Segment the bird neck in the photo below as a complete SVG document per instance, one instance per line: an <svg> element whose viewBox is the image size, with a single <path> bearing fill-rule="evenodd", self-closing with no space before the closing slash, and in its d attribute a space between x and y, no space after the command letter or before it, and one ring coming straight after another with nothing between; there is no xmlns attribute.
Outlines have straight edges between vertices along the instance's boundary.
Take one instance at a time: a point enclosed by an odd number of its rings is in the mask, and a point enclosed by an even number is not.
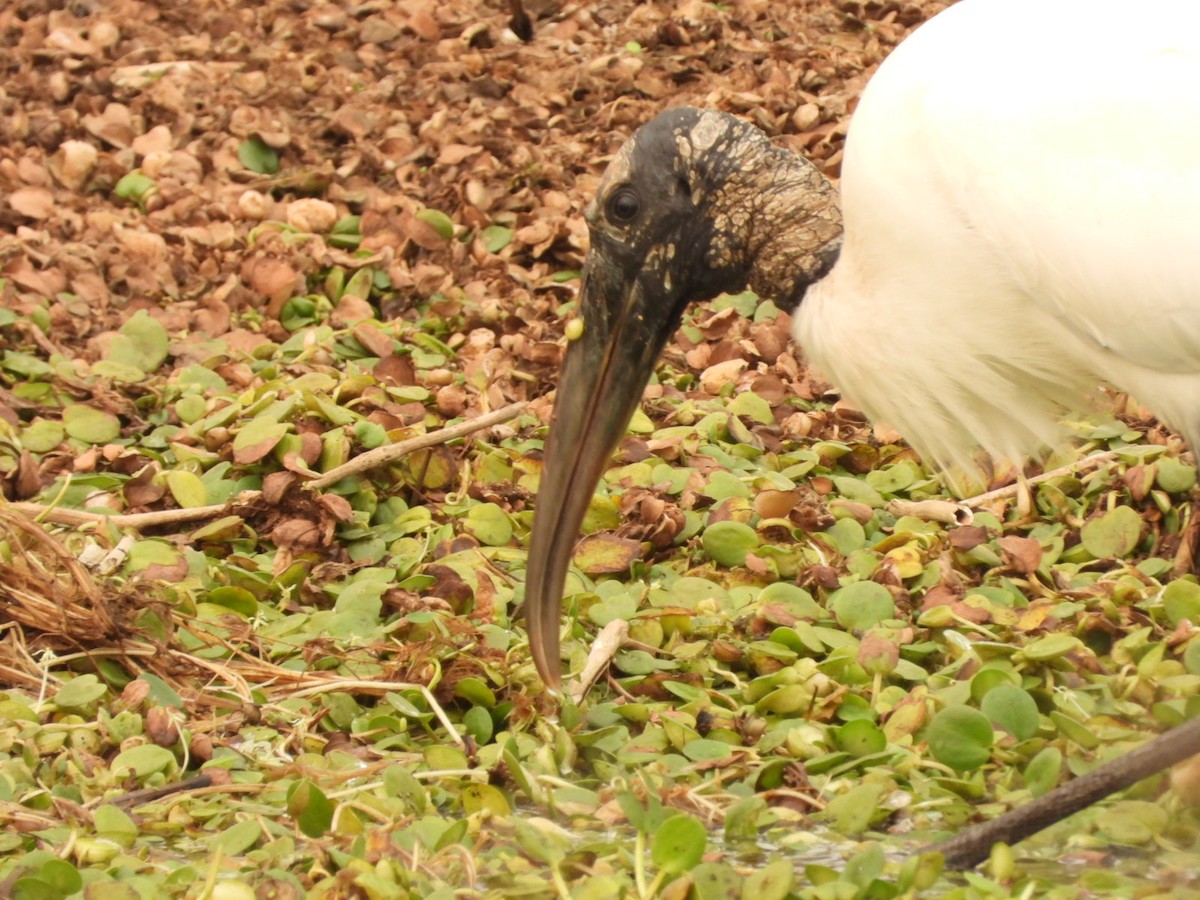
<svg viewBox="0 0 1200 900"><path fill-rule="evenodd" d="M843 228L837 190L812 163L799 155L783 149L772 147L762 166L739 175L745 181L744 194L755 214L748 219L748 254L747 286L761 297L770 299L783 310L792 311L798 306L808 287L829 272L838 256Z"/></svg>

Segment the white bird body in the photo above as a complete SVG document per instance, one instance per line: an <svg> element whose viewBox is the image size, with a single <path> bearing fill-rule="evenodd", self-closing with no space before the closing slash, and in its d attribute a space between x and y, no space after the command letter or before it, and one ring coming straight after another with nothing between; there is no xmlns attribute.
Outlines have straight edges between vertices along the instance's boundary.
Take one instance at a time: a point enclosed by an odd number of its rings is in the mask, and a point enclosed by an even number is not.
<svg viewBox="0 0 1200 900"><path fill-rule="evenodd" d="M998 457L1019 459L1055 438L1062 410L1082 405L1101 382L1129 392L1197 446L1200 441L1200 4L1187 0L1149 0L1135 6L1104 0L964 0L925 24L890 55L871 80L851 121L842 173L843 248L831 274L809 289L796 315L795 337L815 366L870 417L894 425L922 454L944 465L970 465L977 445Z"/></svg>

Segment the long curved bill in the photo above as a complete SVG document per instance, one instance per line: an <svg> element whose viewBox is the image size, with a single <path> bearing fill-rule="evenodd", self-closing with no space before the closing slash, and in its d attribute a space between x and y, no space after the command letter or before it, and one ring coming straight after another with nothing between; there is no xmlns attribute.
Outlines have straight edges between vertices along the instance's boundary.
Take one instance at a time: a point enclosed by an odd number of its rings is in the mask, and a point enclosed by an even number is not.
<svg viewBox="0 0 1200 900"><path fill-rule="evenodd" d="M578 532L598 482L639 401L659 353L680 318L669 303L649 302L643 284L654 284L655 273L644 271L629 283L604 259L590 259L585 271L580 301L584 332L568 346L556 395L553 424L547 439L527 567L525 613L531 651L539 674L550 689L557 691L561 685L559 632L563 586Z"/></svg>

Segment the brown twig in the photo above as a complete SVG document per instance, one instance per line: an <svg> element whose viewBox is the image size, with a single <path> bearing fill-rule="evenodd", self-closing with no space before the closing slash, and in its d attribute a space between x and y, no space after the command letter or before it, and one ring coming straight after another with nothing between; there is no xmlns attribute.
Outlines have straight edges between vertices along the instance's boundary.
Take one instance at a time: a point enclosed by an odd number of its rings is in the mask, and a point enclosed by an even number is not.
<svg viewBox="0 0 1200 900"><path fill-rule="evenodd" d="M474 432L512 419L524 412L528 404L520 401L478 417L394 444L380 447L362 454L308 482L310 489L320 490L331 485L344 478L389 464L415 451L442 444Z"/></svg>
<svg viewBox="0 0 1200 900"><path fill-rule="evenodd" d="M261 497L261 491L242 492L233 502L199 507L126 514L105 514L25 502L13 503L13 508L42 520L72 526L107 524L119 529L137 530L201 521L232 512L237 505L251 503ZM469 420L400 442L371 450L307 482L309 489L319 491L342 479L391 463L413 452L446 443L477 431L508 421L524 412L528 404L519 402Z"/></svg>
<svg viewBox="0 0 1200 900"><path fill-rule="evenodd" d="M127 514L106 514L26 502L11 503L14 509L35 517L39 520L70 526L78 526L105 523L120 529L141 530L145 528L178 524L210 518L230 509L230 504L221 504L199 507ZM240 496L247 501L253 499L262 492L252 491Z"/></svg>
<svg viewBox="0 0 1200 900"><path fill-rule="evenodd" d="M191 791L211 786L213 782L212 777L206 774L201 774L184 780L152 788L147 788L126 793L107 802L119 807L129 808L151 802L176 793Z"/></svg>
<svg viewBox="0 0 1200 900"><path fill-rule="evenodd" d="M1117 457L1116 451L1104 451L1084 458L1072 463L1024 480L1025 485L1035 484L1056 477L1084 472L1113 460ZM1007 499L1017 494L1021 488L1022 482L1018 482L965 499L961 502L970 507L979 507L1000 499Z"/></svg>

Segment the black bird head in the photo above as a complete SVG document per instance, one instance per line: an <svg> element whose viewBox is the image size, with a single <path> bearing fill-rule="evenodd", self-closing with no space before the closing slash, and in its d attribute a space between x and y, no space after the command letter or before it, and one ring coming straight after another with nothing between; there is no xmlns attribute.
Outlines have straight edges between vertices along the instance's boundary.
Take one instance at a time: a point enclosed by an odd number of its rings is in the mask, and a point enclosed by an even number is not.
<svg viewBox="0 0 1200 900"><path fill-rule="evenodd" d="M596 483L637 406L661 350L678 325L687 304L747 286L789 311L799 303L807 287L831 269L840 242L841 218L834 189L812 164L795 154L773 146L761 131L729 114L678 107L661 114L634 133L613 158L585 215L592 243L584 266L580 300L582 334L571 334L555 402L555 420L547 441L527 570L525 610L531 650L541 678L554 690L560 685L559 628L561 594L572 549Z"/></svg>

